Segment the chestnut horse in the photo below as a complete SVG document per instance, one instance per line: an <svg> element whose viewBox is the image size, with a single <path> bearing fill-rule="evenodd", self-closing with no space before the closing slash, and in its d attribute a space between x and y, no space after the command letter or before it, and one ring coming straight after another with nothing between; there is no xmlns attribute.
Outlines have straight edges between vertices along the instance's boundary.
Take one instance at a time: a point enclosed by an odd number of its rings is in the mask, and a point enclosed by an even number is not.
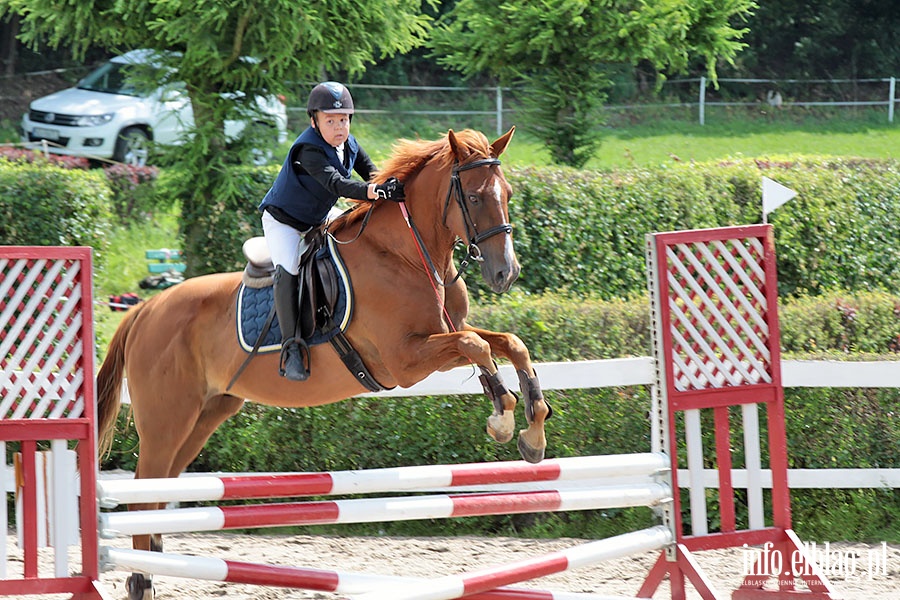
<svg viewBox="0 0 900 600"><path fill-rule="evenodd" d="M508 215L511 190L497 160L511 139L514 128L492 143L475 130L451 131L437 141L401 141L376 178L380 182L393 175L405 183L405 204L383 201L360 203L330 224L329 231L337 240L349 241L359 233L367 212L371 211L357 240L340 247L355 295L354 312L345 334L372 375L383 387L412 386L433 372L471 363L480 368L482 383L495 408L487 421L487 431L497 442L508 442L514 434L516 396L502 383L493 357L508 359L517 371L529 426L519 433L519 451L529 462L539 462L545 454L544 421L551 411L544 400L525 344L515 335L474 328L467 323L468 300L466 287L453 262L453 248L458 238L468 242L470 257L479 263L483 279L495 293L507 292L519 273ZM217 427L240 409L246 399L278 407L314 406L335 402L367 391L328 343L311 347L311 378L300 383L278 377L278 352L254 357L229 389L228 385L248 356L238 343L235 323L236 295L241 284L241 272L195 277L169 289L130 310L114 334L97 379L99 427L102 454L109 451L119 406L121 385L125 372L140 449L135 478L176 477L194 460ZM129 579L130 597L140 598L150 590L149 579L139 575ZM159 535L134 537L135 549L162 549ZM131 507L138 510L162 508L150 503ZM413 225L404 219L404 207Z"/></svg>

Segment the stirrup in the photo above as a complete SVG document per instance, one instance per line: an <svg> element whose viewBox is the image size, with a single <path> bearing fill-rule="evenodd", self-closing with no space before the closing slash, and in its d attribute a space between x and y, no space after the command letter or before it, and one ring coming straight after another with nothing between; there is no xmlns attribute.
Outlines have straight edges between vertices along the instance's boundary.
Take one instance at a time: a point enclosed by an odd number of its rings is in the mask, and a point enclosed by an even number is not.
<svg viewBox="0 0 900 600"><path fill-rule="evenodd" d="M293 381L304 381L308 379L310 375L310 369L305 365L309 364L310 356L309 346L305 340L298 338L293 338L283 342L280 356L279 367L279 375ZM295 349L297 353L296 360L292 360L291 354Z"/></svg>

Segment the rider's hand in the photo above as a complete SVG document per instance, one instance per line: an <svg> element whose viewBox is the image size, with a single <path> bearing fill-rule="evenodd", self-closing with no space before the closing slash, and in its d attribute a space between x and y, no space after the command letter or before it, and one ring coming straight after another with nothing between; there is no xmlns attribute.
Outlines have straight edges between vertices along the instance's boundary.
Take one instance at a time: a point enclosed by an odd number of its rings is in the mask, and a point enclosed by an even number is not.
<svg viewBox="0 0 900 600"><path fill-rule="evenodd" d="M391 177L382 184L375 184L375 196L378 198L389 200L396 202L400 202L405 199L404 188L403 184L397 179L395 177Z"/></svg>

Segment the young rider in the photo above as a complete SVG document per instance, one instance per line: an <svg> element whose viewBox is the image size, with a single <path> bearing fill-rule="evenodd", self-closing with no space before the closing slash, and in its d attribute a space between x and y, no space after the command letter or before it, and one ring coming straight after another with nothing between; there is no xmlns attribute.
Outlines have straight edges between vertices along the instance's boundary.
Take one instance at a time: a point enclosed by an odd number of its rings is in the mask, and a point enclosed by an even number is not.
<svg viewBox="0 0 900 600"><path fill-rule="evenodd" d="M259 206L264 232L276 270L274 277L274 300L282 337L280 374L291 380L302 381L309 377L301 352L301 340L296 339L296 324L298 320L298 283L299 259L306 247L304 234L324 223L339 197L373 201L382 198L400 202L403 198L403 185L393 177L382 184L367 183L376 171L375 165L349 130L354 108L352 97L346 87L337 82L324 82L315 86L309 96L307 107L310 125L294 142L275 181ZM351 178L354 170L363 180Z"/></svg>

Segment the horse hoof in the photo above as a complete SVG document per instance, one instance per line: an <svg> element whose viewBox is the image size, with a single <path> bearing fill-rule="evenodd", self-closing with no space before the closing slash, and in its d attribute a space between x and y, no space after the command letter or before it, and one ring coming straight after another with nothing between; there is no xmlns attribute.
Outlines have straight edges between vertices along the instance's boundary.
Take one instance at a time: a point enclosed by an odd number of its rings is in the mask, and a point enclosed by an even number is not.
<svg viewBox="0 0 900 600"><path fill-rule="evenodd" d="M521 456L526 462L534 464L541 462L543 460L545 453L545 447L535 448L531 447L527 442L523 434L525 432L520 432L517 442L517 446Z"/></svg>
<svg viewBox="0 0 900 600"><path fill-rule="evenodd" d="M125 586L128 593L129 600L153 600L154 596L154 591L151 579L139 573L133 573L126 580Z"/></svg>
<svg viewBox="0 0 900 600"><path fill-rule="evenodd" d="M512 410L506 410L500 415L494 414L490 415L487 420L487 432L493 439L499 443L504 443L508 442L512 439L515 428L515 418Z"/></svg>
<svg viewBox="0 0 900 600"><path fill-rule="evenodd" d="M486 429L489 436L497 442L502 444L508 442L512 439L513 433L512 431L506 432L500 432L491 426L491 422L488 422Z"/></svg>

